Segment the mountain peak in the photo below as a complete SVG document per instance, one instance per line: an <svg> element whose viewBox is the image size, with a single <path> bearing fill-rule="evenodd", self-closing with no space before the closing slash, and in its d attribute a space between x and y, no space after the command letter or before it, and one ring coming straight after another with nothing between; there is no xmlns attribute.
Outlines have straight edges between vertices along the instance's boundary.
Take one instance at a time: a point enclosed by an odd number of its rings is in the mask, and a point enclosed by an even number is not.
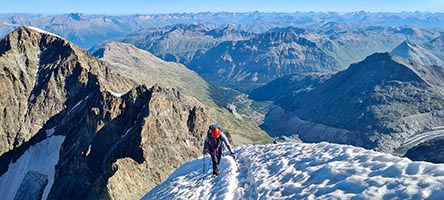
<svg viewBox="0 0 444 200"><path fill-rule="evenodd" d="M150 52L139 49L133 45L128 43L114 42L109 42L104 45L104 46L93 53L94 56L99 58L103 58L106 56L110 56L108 57L123 59L122 55L126 55L135 54L134 58L135 57L143 55L146 59L149 59L153 61L159 62L163 61L161 59L151 54Z"/></svg>
<svg viewBox="0 0 444 200"><path fill-rule="evenodd" d="M433 52L426 48L422 46L416 44L408 40L406 40L403 42L390 52L405 59L409 59L417 61L425 65L435 65L444 66L444 61L433 53Z"/></svg>
<svg viewBox="0 0 444 200"><path fill-rule="evenodd" d="M411 63L401 58L389 53L375 53L359 63L353 64L347 69L334 75L329 79L312 90L299 94L288 96L279 100L278 105L296 113L298 117L305 120L324 124L331 127L355 131L365 131L372 130L381 131L388 127L382 122L385 120L395 120L403 116L407 116L421 112L427 101L418 102L414 99L405 98L405 96L410 96L420 91L424 97L438 99L432 103L441 105L444 102L439 99L441 95L436 90L442 86L443 75L444 71L442 68L427 66L415 63ZM384 106L392 104L397 105L401 104L407 109L388 109ZM308 136L300 135L301 140L307 139ZM332 141L338 139L332 137ZM374 148L371 146L365 146L369 148ZM367 125L372 123L372 127ZM365 145L371 144L369 141ZM357 141L351 141L352 144Z"/></svg>
<svg viewBox="0 0 444 200"><path fill-rule="evenodd" d="M86 19L86 17L81 13L70 13L68 16L68 18L78 21L80 21Z"/></svg>
<svg viewBox="0 0 444 200"><path fill-rule="evenodd" d="M48 40L52 40L50 41L57 40L65 40L65 39L57 35L37 27L29 26L20 26L5 36L5 38L8 42L6 43L14 43L19 41L24 42L32 42L33 47L34 46L38 46L40 42L36 42L41 40L43 36L45 36L47 41Z"/></svg>
<svg viewBox="0 0 444 200"><path fill-rule="evenodd" d="M394 49L390 52L404 58L408 58L411 51L417 51L418 47L419 49L418 45L417 45L413 43L408 40L405 40Z"/></svg>

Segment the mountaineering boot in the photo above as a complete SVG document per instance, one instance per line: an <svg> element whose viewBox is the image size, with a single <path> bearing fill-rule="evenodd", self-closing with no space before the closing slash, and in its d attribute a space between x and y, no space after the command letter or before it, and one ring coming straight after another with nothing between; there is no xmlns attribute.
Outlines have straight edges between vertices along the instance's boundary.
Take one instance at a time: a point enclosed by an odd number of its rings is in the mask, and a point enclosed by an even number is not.
<svg viewBox="0 0 444 200"><path fill-rule="evenodd" d="M220 173L218 169L216 169L215 171L214 169L212 176L213 178L219 175Z"/></svg>

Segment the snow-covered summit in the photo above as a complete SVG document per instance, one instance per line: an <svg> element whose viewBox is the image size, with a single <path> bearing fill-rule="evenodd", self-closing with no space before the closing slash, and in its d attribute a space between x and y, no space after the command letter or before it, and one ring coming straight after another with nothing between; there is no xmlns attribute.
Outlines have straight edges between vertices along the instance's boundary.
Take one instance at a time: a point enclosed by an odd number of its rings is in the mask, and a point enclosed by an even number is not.
<svg viewBox="0 0 444 200"><path fill-rule="evenodd" d="M203 161L202 157L184 164L178 169L164 182L156 187L144 196L143 199L356 199L441 199L444 195L444 164L434 164L426 162L414 162L408 159L351 146L324 143L317 144L287 143L256 146L251 145L237 148L238 159L241 169L237 172L234 160L229 156L223 157L221 165L222 170L221 175L213 179L211 177L211 162L207 155ZM206 170L203 177L203 167Z"/></svg>

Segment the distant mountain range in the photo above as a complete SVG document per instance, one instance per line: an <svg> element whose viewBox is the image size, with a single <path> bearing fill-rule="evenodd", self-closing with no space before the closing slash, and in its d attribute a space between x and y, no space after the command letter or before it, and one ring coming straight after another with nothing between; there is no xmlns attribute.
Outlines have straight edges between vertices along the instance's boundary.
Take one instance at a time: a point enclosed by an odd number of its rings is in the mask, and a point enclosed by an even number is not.
<svg viewBox="0 0 444 200"><path fill-rule="evenodd" d="M292 32L288 33L284 32L269 32L260 34L247 40L223 42L199 56L196 56L189 66L208 80L214 80L213 83L238 88L246 87L250 84L263 84L282 76L300 72L330 72L339 70L341 68L334 58L325 53L313 42Z"/></svg>
<svg viewBox="0 0 444 200"><path fill-rule="evenodd" d="M83 48L90 48L105 40L124 36L140 29L163 27L178 24L214 24L217 26L229 24L235 24L236 29L251 32L260 33L276 27L286 27L291 26L300 27L315 32L324 31L331 24L338 24L342 27L350 27L354 28L372 26L392 27L405 26L413 26L421 28L437 28L442 30L444 22L444 14L440 13L416 12L390 13L382 13L354 12L346 13L322 12L267 13L255 12L238 13L222 12L216 13L207 12L203 13L149 14L142 14L122 16L102 15L86 15L79 13L72 13L61 15L19 14L0 14L0 37L4 36L16 28L22 25L34 26L57 34L72 41Z"/></svg>
<svg viewBox="0 0 444 200"><path fill-rule="evenodd" d="M130 43L142 49L149 51L167 61L179 62L188 65L192 61L196 54L199 55L225 41L235 41L248 39L252 37L253 33L237 30L231 25L227 25L224 27L218 27L217 25L205 24L193 25L180 24L178 25L169 26L158 28L146 29L135 32L119 40L120 41L126 43Z"/></svg>
<svg viewBox="0 0 444 200"><path fill-rule="evenodd" d="M389 52L406 39L414 43L428 48L441 58L444 57L440 51L440 40L443 30L440 23L444 18L441 13L373 13L359 12L340 14L331 12L327 13L262 13L258 12L242 13L215 13L139 15L116 16L102 15L84 15L80 13L73 13L62 15L0 15L0 33L5 34L21 25L31 25L52 32L94 52L110 40L130 43L141 49L148 51L164 60L178 62L197 72L207 81L218 86L230 87L247 92L277 78L295 73L308 72L329 72L341 70L375 52ZM433 40L434 44L427 44Z"/></svg>

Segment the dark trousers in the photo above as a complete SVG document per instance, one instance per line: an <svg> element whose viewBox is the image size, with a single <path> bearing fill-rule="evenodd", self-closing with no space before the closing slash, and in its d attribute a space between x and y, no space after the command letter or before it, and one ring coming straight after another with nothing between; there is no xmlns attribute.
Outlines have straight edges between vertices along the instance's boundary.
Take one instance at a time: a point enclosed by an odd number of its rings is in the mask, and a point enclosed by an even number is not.
<svg viewBox="0 0 444 200"><path fill-rule="evenodd" d="M213 173L217 173L219 172L218 167L219 164L221 159L222 151L221 149L217 149L214 151L210 152L210 153L212 159Z"/></svg>

